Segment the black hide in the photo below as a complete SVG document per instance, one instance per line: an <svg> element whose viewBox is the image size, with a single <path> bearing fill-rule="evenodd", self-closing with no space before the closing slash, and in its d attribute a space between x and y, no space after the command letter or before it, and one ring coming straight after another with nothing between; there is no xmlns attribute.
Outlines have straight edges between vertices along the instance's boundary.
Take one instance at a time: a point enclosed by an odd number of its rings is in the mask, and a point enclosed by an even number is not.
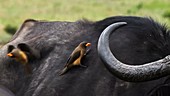
<svg viewBox="0 0 170 96"><path fill-rule="evenodd" d="M109 25L115 22L122 21L127 23L127 25L116 30L111 36L110 42L110 46L113 52L117 58L123 62L130 64L135 64L133 63L141 64L152 61L157 60L164 57L170 53L169 46L169 34L166 33L166 29L152 20L147 18L135 17L130 17L118 16L105 19L100 21L94 22L86 21L86 20L74 22L52 22L44 21L26 20L15 34L9 43L2 47L0 51L0 71L0 85L6 86L8 88L17 96L149 96L153 94L159 94L159 91L164 89L166 90L170 87L158 87L170 83L166 80L168 77L161 78L157 80L145 82L137 83L132 83L121 80L117 78L110 74L100 60L97 53L97 44L98 38L103 30ZM8 46L11 45L15 47L20 43L24 43L40 52L41 56L39 59L36 59L29 62L33 74L29 75L25 74L25 72L22 65L17 62L6 56L7 52ZM84 58L82 64L89 66L86 68L76 67L70 70L65 74L63 76L59 76L60 71L62 70L69 56L76 46L83 41L91 42L91 50L89 54ZM166 96L168 91L160 91L162 92L160 96Z"/></svg>

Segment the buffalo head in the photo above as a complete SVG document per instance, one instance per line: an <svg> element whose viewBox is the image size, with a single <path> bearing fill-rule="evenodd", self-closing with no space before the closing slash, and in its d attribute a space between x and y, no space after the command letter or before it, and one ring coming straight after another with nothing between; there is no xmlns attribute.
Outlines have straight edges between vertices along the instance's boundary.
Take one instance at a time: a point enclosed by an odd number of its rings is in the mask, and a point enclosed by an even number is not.
<svg viewBox="0 0 170 96"><path fill-rule="evenodd" d="M168 76L162 77L169 74L168 70L169 66L167 62L168 58L164 59L163 58L170 54L169 41L169 33L168 35L166 28L153 21L152 19L139 17L127 16L116 16L114 17L106 18L106 19L94 22L83 20L78 21L74 22L48 21L41 21L29 19L24 22L8 43L1 48L0 53L0 84L11 90L16 96L141 96L154 93L165 88L163 85L169 83ZM59 76L60 71L62 70L67 59L76 46L82 41L86 41L91 43L91 50L89 54L83 59L82 64L89 66L86 68L75 68L71 70L65 75ZM27 75L23 69L23 65L8 57L6 54L16 48L29 54L30 58L28 63L31 67L32 74ZM112 24L117 27L113 28L113 33L110 37L110 48L114 56L110 52L106 55L112 55L105 59L105 53L109 51L108 42L108 32L102 32L105 28ZM147 82L133 83L126 81L144 81L147 80ZM101 33L104 34L104 39L99 38L99 45L98 43L98 39ZM103 62L99 59L98 53L106 65L108 67L103 66ZM107 42L101 43L105 39L105 35L107 35ZM121 25L125 23L116 23L118 22L126 22L126 25ZM99 52L97 52L97 46L99 46L98 50ZM148 63L155 61L157 63ZM150 70L145 70L150 68L154 68ZM107 68L113 73L112 75ZM148 73L141 73L146 71ZM164 94L168 93L167 90ZM162 85L162 88L158 86ZM154 88L159 90L153 90ZM140 78L143 76L145 78ZM158 74L158 76L154 75ZM120 80L120 78L124 80Z"/></svg>

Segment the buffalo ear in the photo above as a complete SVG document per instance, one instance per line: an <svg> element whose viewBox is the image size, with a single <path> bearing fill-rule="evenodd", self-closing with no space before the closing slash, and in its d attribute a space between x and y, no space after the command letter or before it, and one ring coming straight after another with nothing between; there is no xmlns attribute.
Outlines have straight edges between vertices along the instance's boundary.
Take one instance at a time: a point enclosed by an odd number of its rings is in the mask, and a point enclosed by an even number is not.
<svg viewBox="0 0 170 96"><path fill-rule="evenodd" d="M17 47L18 48L23 51L26 52L30 53L30 48L27 44L23 43L19 43Z"/></svg>
<svg viewBox="0 0 170 96"><path fill-rule="evenodd" d="M12 45L9 45L7 51L7 53L9 53L14 49L16 48Z"/></svg>
<svg viewBox="0 0 170 96"><path fill-rule="evenodd" d="M31 57L38 59L40 58L40 51L34 48L32 48L28 45L25 43L19 43L17 46L17 48L21 49L20 50L30 54Z"/></svg>

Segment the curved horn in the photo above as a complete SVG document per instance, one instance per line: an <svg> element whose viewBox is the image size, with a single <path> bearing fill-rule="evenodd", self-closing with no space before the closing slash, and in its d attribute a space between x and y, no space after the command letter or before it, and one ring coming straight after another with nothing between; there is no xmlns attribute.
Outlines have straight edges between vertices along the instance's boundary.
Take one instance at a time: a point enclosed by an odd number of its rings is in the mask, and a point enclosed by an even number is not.
<svg viewBox="0 0 170 96"><path fill-rule="evenodd" d="M133 82L139 82L151 80L157 79L170 74L170 62L167 61L170 61L170 56L168 56L163 59L153 62L142 65L128 65L121 62L115 58L111 51L109 47L109 35L119 27L126 24L126 22L120 22L112 24L105 29L100 36L98 42L98 53L101 59L110 72L114 75L123 80Z"/></svg>

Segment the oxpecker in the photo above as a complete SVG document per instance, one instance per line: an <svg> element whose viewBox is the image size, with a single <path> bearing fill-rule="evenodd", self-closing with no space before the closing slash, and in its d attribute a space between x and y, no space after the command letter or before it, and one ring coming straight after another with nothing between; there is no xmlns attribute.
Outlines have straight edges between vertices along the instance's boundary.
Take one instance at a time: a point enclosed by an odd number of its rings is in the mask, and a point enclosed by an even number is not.
<svg viewBox="0 0 170 96"><path fill-rule="evenodd" d="M74 50L69 57L65 65L63 70L61 71L60 75L62 75L66 73L71 67L75 66L88 67L86 66L81 64L81 61L84 56L90 51L85 49L87 48L87 47L91 45L91 43L83 42L81 42Z"/></svg>
<svg viewBox="0 0 170 96"><path fill-rule="evenodd" d="M20 62L24 67L27 74L30 74L31 72L30 65L28 63L28 57L26 53L26 52L23 51L17 48L13 49L10 53L7 54L8 57L13 58L18 62Z"/></svg>

